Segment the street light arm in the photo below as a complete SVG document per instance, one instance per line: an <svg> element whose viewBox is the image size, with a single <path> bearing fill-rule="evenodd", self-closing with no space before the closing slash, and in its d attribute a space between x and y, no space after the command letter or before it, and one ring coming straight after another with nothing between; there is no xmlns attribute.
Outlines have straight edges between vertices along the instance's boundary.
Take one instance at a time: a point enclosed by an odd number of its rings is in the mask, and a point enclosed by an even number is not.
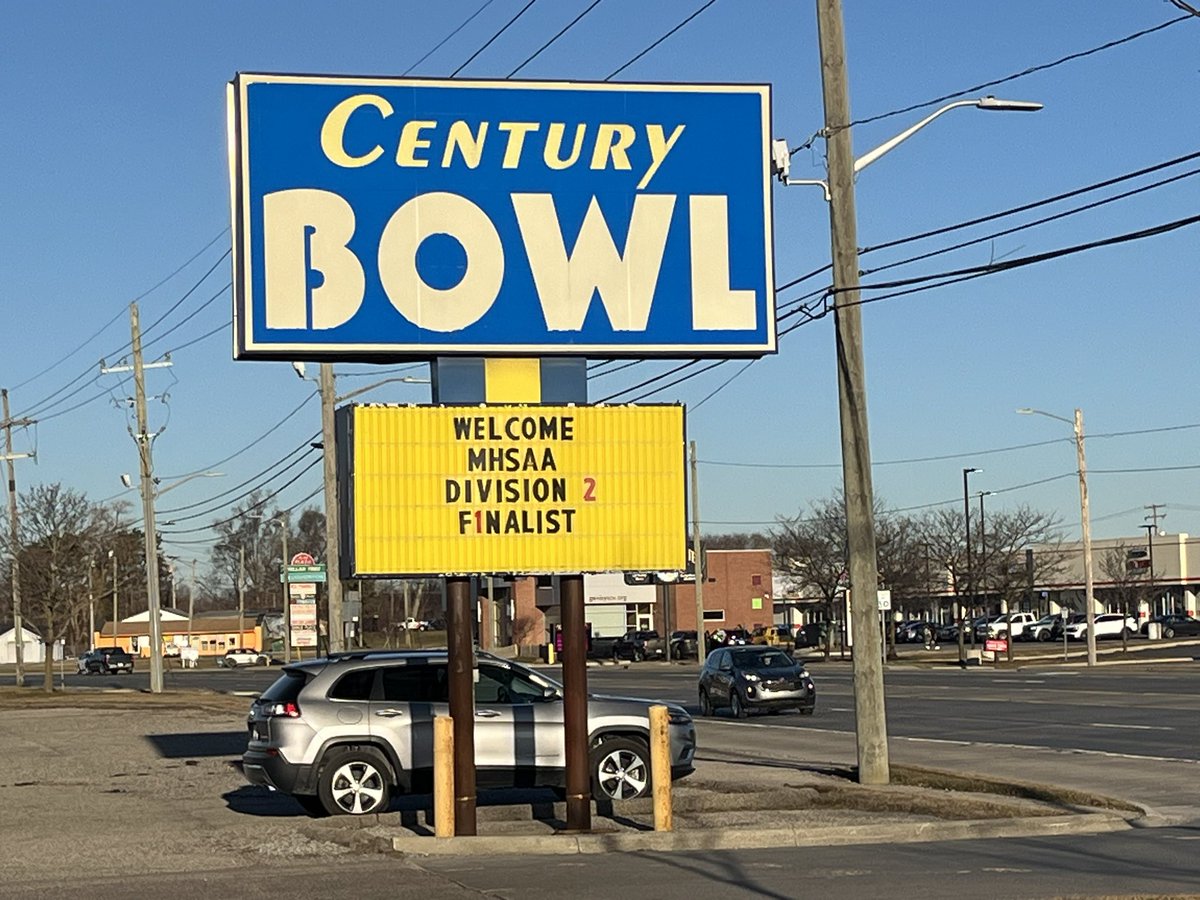
<svg viewBox="0 0 1200 900"><path fill-rule="evenodd" d="M945 113L956 108L971 106L979 109L1005 111L1036 111L1042 109L1042 104L1028 101L1011 101L988 96L982 98L952 102L938 109L926 117L854 161L853 170L856 174L920 130Z"/></svg>
<svg viewBox="0 0 1200 900"><path fill-rule="evenodd" d="M340 403L373 390L381 386L391 383L425 384L430 383L428 379L417 378L412 376L400 376L385 379L364 387L334 398L334 403Z"/></svg>
<svg viewBox="0 0 1200 900"><path fill-rule="evenodd" d="M1064 417L1038 409L1023 407L1015 410L1016 414L1029 415L1040 415L1074 426L1074 421Z"/></svg>
<svg viewBox="0 0 1200 900"><path fill-rule="evenodd" d="M161 488L155 490L155 496L158 497L183 484L196 478L207 477L224 477L225 473L213 472L198 472L189 475L165 487Z"/></svg>

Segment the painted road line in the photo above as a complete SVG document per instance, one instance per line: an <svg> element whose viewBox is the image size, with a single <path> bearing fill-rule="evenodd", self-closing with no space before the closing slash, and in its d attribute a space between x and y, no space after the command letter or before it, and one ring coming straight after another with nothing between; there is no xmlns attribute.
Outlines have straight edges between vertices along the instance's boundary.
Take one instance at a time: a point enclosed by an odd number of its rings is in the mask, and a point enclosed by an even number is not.
<svg viewBox="0 0 1200 900"><path fill-rule="evenodd" d="M893 742L927 743L977 747L987 749L1037 751L1052 753L1159 762L1181 763L1200 766L1200 759L1137 754L1078 748L1063 748L1050 746L901 736L890 735L889 740ZM734 720L702 719L696 723L702 725L709 724L741 728L784 729L794 732L798 730L804 732L821 733L855 737L855 731L792 726L760 723L741 722Z"/></svg>
<svg viewBox="0 0 1200 900"><path fill-rule="evenodd" d="M1174 727L1162 726L1157 726L1134 724L1102 723L1088 723L1090 727L1120 729L1148 730L1155 731L1174 731Z"/></svg>

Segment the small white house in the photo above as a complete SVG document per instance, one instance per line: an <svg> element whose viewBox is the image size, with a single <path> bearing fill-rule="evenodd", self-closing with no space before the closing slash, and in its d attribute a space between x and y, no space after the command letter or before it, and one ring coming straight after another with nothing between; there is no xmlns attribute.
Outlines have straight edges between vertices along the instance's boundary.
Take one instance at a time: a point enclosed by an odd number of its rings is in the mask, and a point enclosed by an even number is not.
<svg viewBox="0 0 1200 900"><path fill-rule="evenodd" d="M42 665L45 659L44 648L40 634L28 626L22 625L23 661L26 665ZM0 664L16 664L16 629L10 625L0 626ZM63 648L61 644L56 644L53 649L53 659L62 660Z"/></svg>

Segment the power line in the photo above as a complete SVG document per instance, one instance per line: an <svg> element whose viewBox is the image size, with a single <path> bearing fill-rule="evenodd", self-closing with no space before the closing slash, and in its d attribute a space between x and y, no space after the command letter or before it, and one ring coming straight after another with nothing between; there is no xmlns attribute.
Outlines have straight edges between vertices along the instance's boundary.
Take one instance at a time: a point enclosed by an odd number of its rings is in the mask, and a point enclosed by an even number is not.
<svg viewBox="0 0 1200 900"><path fill-rule="evenodd" d="M209 471L234 459L252 448L281 427L309 403L315 397L320 393L315 389L306 396L294 409L256 438L233 453L215 462L196 470L178 475L162 476L167 480L183 478Z"/></svg>
<svg viewBox="0 0 1200 900"><path fill-rule="evenodd" d="M405 70L402 74L406 76L454 37L481 13L495 1L493 0L487 0L480 7L454 29L450 33L419 59Z"/></svg>
<svg viewBox="0 0 1200 900"><path fill-rule="evenodd" d="M869 269L860 271L860 275L868 275L937 256L1045 224L1087 211L1124 199L1200 174L1200 168L1198 168L1136 188L1026 223L997 231L949 246Z"/></svg>
<svg viewBox="0 0 1200 900"><path fill-rule="evenodd" d="M838 127L843 129L878 121L898 115L916 111L965 96L978 94L987 89L1001 85L1038 72L1043 71L1123 45L1137 39L1162 30L1192 18L1192 14L1188 14L1083 51L1072 53L1050 62L1029 67L1015 73L925 101L888 112L852 121L847 125Z"/></svg>
<svg viewBox="0 0 1200 900"><path fill-rule="evenodd" d="M603 80L608 81L639 60L677 32L714 4L717 0L708 0L705 3L643 50L607 76Z"/></svg>
<svg viewBox="0 0 1200 900"><path fill-rule="evenodd" d="M1037 208L1117 184L1200 158L1200 151L1196 151L1159 163L1045 198L1002 210L997 212L875 245L865 247L860 250L861 255L966 228ZM826 271L828 266L818 271Z"/></svg>
<svg viewBox="0 0 1200 900"><path fill-rule="evenodd" d="M193 528L176 530L165 530L160 533L166 535L174 535L196 533L216 528L242 517L248 512L260 508L273 499L297 481L315 466L322 463L321 457L316 457L309 465L281 487L245 509L227 518L213 522L206 526L198 526ZM306 500L315 495L316 491L314 491Z"/></svg>
<svg viewBox="0 0 1200 900"><path fill-rule="evenodd" d="M69 352L30 377L15 385L13 389L18 389L29 384L68 360L102 334L117 321L125 315L126 309L121 309L99 329ZM143 299L182 271L207 250L229 230L224 228L199 250L169 274L154 285L134 298L135 302Z"/></svg>
<svg viewBox="0 0 1200 900"><path fill-rule="evenodd" d="M228 289L232 287L232 282L229 282L194 310L160 335L147 343L147 347L163 340L180 328L222 296ZM223 322L221 327L225 327Z"/></svg>
<svg viewBox="0 0 1200 900"><path fill-rule="evenodd" d="M507 74L506 78L512 78L572 28L598 5L603 0L592 0L594 1L551 38L540 46L535 52L528 57L519 65Z"/></svg>
<svg viewBox="0 0 1200 900"><path fill-rule="evenodd" d="M200 278L196 283L162 314L145 328L142 332L143 337L160 324L173 312L180 307L231 254L231 249L227 249L222 255Z"/></svg>
<svg viewBox="0 0 1200 900"><path fill-rule="evenodd" d="M243 498L278 477L302 459L305 453L313 449L310 443L318 437L319 431L288 453L255 474L236 485L219 493L195 502L172 508L159 510L160 514L168 515L211 504L261 479L263 480L240 495L201 512L184 516L174 516L178 520L184 520L211 513L220 507ZM293 457L297 457L279 471L269 475L267 474Z"/></svg>
<svg viewBox="0 0 1200 900"><path fill-rule="evenodd" d="M192 346L213 336L229 327L229 323L222 323L208 332L183 344L177 346L165 352L169 355Z"/></svg>
<svg viewBox="0 0 1200 900"><path fill-rule="evenodd" d="M463 63L451 73L451 78L455 77L468 65L472 62L529 10L538 0L528 0L524 6L503 26L496 32Z"/></svg>

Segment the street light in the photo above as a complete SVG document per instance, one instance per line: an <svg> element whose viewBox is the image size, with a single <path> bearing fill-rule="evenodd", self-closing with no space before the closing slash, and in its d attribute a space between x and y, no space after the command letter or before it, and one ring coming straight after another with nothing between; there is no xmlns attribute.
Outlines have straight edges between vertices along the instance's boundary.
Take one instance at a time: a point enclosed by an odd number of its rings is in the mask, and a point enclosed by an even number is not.
<svg viewBox="0 0 1200 900"><path fill-rule="evenodd" d="M966 580L963 586L963 590L959 592L959 627L958 631L959 663L960 667L966 667L966 657L964 631L966 623L963 608L962 599L968 590L973 588L973 582L971 556L971 539L969 493L969 474L983 471L979 468L968 467L963 469L964 525L964 530L966 561ZM972 622L971 633L972 646L974 646L974 628Z"/></svg>
<svg viewBox="0 0 1200 900"><path fill-rule="evenodd" d="M164 686L161 605L159 596L155 502L158 497L187 482L199 477L222 477L224 473L212 472L194 472L164 487L159 486L159 480L153 477L149 462L148 445L139 443L142 453L143 527L146 538L145 546L149 621L148 626L150 649L150 692L161 693ZM132 478L127 474L121 474L120 479L124 486L132 487ZM114 646L116 637L115 606L115 561L114 557ZM145 434L145 429L141 426L140 433Z"/></svg>
<svg viewBox="0 0 1200 900"><path fill-rule="evenodd" d="M977 495L979 499L979 509L980 517L979 530L981 547L980 548L980 573L978 581L981 607L986 603L986 535L984 497L995 493L991 491L980 491Z"/></svg>
<svg viewBox="0 0 1200 900"><path fill-rule="evenodd" d="M856 167L851 144L851 121L844 32L840 0L819 0L817 6L828 172L828 180L824 185L829 208L837 375L848 554L855 630L868 638L874 634L878 583L861 315L854 180ZM886 784L890 780L881 660L873 654L854 654L853 670L859 782L869 784ZM864 165L880 157L917 131L911 128L880 148ZM1005 108L984 97L975 105L984 109ZM1033 110L1037 104L1021 104L1019 108ZM937 117L932 114L919 127Z"/></svg>
<svg viewBox="0 0 1200 900"><path fill-rule="evenodd" d="M944 105L926 117L853 161L852 171L855 175L944 114L958 108L972 107L985 110L1033 112L1043 109L1043 104L1037 102L1001 99L990 95L981 98L957 101ZM789 179L790 153L786 141L775 140L773 151L774 172L786 186L811 185L823 187L826 201L831 201L831 191L828 181L821 179Z"/></svg>
<svg viewBox="0 0 1200 900"><path fill-rule="evenodd" d="M292 367L299 378L318 382L321 401L324 498L326 524L326 556L327 578L326 585L330 652L345 650L344 641L342 586L340 576L340 548L338 490L336 479L335 424L334 408L337 403L366 392L387 383L427 383L426 379L403 376L383 380L340 397L336 395L333 364L321 363L318 379L308 378L304 362L293 362Z"/></svg>
<svg viewBox="0 0 1200 900"><path fill-rule="evenodd" d="M1095 615L1093 595L1093 570L1089 504L1086 471L1083 416L1081 409L1075 408L1073 420L1040 410L1026 407L1016 409L1017 414L1030 415L1041 415L1071 425L1074 433L1077 455L1081 518L1081 529L1084 557L1085 599L1084 598L1087 627L1087 665L1091 667L1096 665L1096 654Z"/></svg>

